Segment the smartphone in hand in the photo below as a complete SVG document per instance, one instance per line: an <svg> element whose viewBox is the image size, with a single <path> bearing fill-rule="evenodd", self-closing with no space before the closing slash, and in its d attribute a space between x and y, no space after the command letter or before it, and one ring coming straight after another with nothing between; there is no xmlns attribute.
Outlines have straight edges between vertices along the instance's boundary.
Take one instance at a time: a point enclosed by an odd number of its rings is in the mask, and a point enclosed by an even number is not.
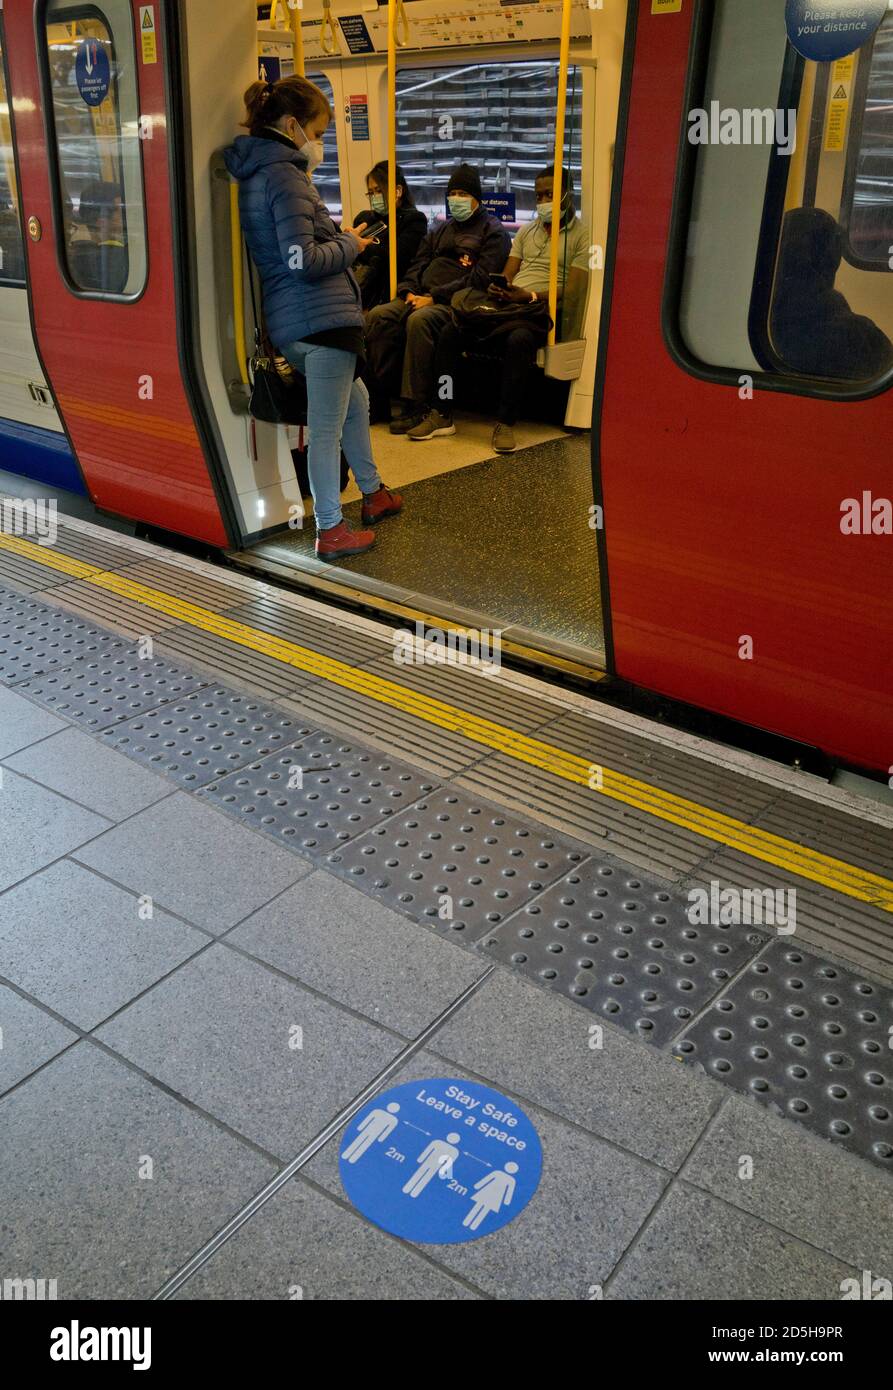
<svg viewBox="0 0 893 1390"><path fill-rule="evenodd" d="M359 224L354 228L357 234L367 239L377 239L383 232L387 231L388 224L380 219L371 223Z"/></svg>
<svg viewBox="0 0 893 1390"><path fill-rule="evenodd" d="M489 281L490 285L505 290L509 288L509 284L505 275L501 273L489 273Z"/></svg>

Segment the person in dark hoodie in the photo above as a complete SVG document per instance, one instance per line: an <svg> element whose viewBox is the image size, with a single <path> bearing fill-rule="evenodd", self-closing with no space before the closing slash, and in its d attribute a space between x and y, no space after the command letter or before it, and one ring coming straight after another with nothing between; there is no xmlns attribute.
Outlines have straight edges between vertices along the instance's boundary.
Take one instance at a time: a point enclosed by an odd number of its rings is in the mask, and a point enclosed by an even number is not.
<svg viewBox="0 0 893 1390"><path fill-rule="evenodd" d="M367 348L370 372L381 391L400 374L403 415L391 424L391 433L406 433L422 421L434 392L434 354L439 334L451 320L450 301L456 292L469 287L487 289L490 274L500 272L509 252L510 238L501 223L481 208L482 190L478 169L463 163L451 174L447 190L449 218L426 235L404 279L397 286L397 298L370 311L367 323Z"/></svg>
<svg viewBox="0 0 893 1390"><path fill-rule="evenodd" d="M372 455L367 388L357 377L364 353L362 304L359 287L349 268L370 243L351 227L339 234L309 177L322 160L322 136L332 116L326 97L313 83L295 75L276 82L252 84L245 95L248 135L237 137L223 154L228 171L239 183L239 210L246 242L260 276L268 334L280 352L307 381L309 437L308 468L317 526L316 554L329 561L367 551L376 541L373 530L352 531L344 520L340 502L340 457L342 448L363 496L362 518L365 528L401 511L402 498L382 485Z"/></svg>
<svg viewBox="0 0 893 1390"><path fill-rule="evenodd" d="M843 252L843 231L832 215L819 207L792 208L784 218L770 321L771 339L776 352L788 368L807 375L869 382L893 365L893 344L870 318L854 313L844 296L834 288Z"/></svg>

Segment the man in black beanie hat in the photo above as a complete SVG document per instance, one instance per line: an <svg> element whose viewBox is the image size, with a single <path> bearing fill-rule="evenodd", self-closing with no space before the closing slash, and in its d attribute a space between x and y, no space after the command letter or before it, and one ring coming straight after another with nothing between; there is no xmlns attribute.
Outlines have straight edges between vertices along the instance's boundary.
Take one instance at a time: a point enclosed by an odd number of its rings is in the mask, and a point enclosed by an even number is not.
<svg viewBox="0 0 893 1390"><path fill-rule="evenodd" d="M509 253L510 237L500 222L483 209L481 179L476 167L463 163L452 172L446 191L450 217L426 235L403 281L397 285L397 298L370 311L367 321L367 352L370 382L382 397L400 379L400 391L404 404L403 415L390 426L393 433L406 433L423 419L435 394L434 367L435 350L441 331L451 321L450 302L455 292L469 287L487 289L490 274L500 272ZM441 432L456 432L450 421Z"/></svg>

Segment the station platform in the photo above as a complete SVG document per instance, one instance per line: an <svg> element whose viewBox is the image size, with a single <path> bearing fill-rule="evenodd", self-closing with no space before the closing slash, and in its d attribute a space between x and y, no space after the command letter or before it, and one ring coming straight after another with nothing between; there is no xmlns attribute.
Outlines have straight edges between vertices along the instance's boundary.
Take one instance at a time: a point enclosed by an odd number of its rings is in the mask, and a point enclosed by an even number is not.
<svg viewBox="0 0 893 1390"><path fill-rule="evenodd" d="M63 516L55 545L0 533L0 1278L54 1281L58 1299L839 1300L893 1278L893 807L740 751L717 746L516 670L397 664L392 627L224 568ZM536 1129L543 1167L527 1204L499 1228L470 1240L409 1239L386 1230L344 1187L345 1141L363 1108L404 1084L422 1094L448 1077L459 1095L489 1087Z"/></svg>

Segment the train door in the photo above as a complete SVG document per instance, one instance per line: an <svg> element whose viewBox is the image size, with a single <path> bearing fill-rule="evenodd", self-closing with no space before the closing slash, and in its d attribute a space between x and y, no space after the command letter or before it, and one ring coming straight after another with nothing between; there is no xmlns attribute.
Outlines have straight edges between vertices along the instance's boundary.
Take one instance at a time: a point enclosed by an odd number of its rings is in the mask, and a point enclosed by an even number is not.
<svg viewBox="0 0 893 1390"><path fill-rule="evenodd" d="M176 194L168 177L169 133L175 121L166 104L164 43L167 6L119 0L7 0L3 9L7 67L13 111L34 334L61 418L78 459L90 497L99 508L219 546L234 535L223 494L211 472L212 451L203 445L187 398L186 363L179 334L175 242L184 233L175 221Z"/></svg>
<svg viewBox="0 0 893 1390"><path fill-rule="evenodd" d="M720 0L670 7L640 1L630 70L622 190L614 223L610 322L601 374L603 393L597 460L605 522L601 558L610 618L609 659L613 672L635 684L817 747L852 763L885 770L893 763L893 517L888 443L893 421L893 172L890 92L893 69L893 13L865 43L869 13L879 22L885 6L853 6L863 46L840 45L841 24L824 29L825 48L810 57L795 50L779 0Z"/></svg>

